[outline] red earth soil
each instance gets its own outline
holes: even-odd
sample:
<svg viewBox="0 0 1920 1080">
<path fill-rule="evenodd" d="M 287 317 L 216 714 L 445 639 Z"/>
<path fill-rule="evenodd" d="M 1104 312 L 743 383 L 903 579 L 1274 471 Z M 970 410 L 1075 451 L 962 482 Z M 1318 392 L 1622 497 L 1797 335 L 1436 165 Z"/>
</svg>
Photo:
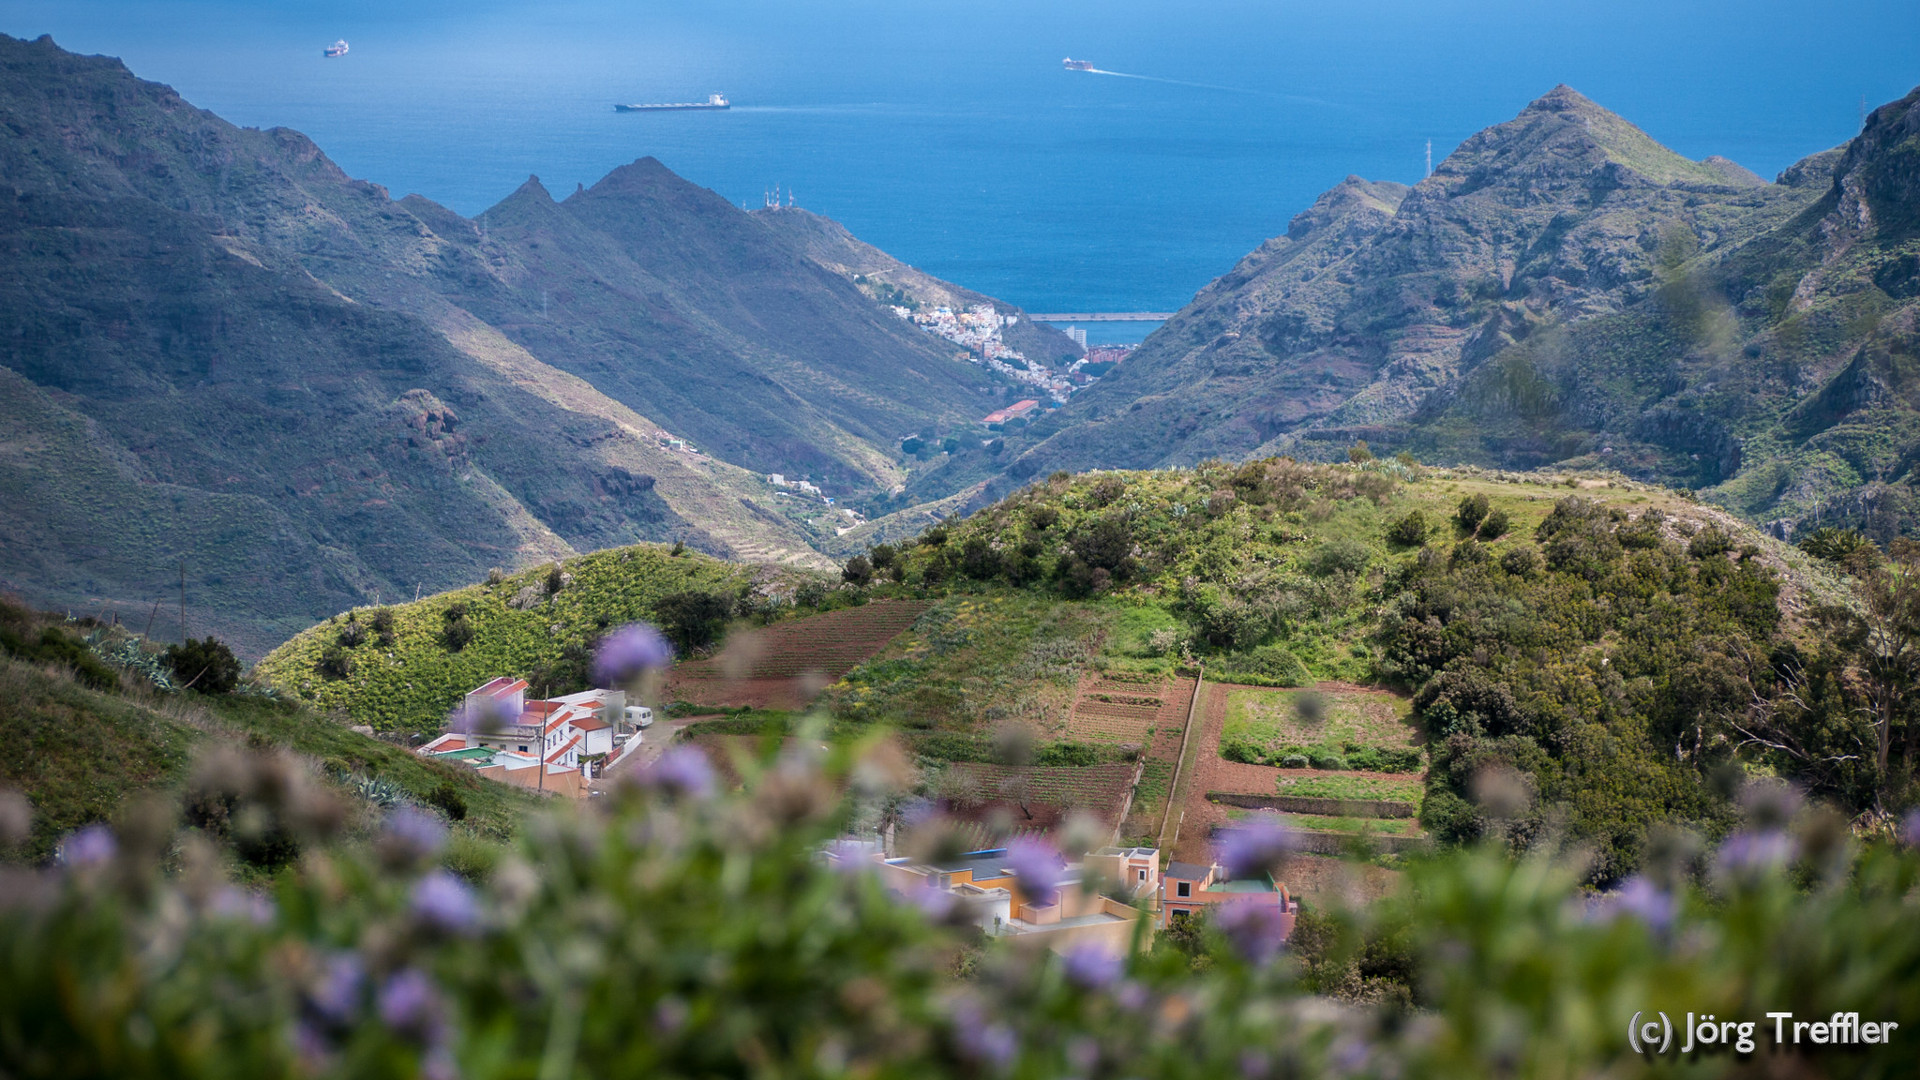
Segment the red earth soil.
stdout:
<svg viewBox="0 0 1920 1080">
<path fill-rule="evenodd" d="M 676 665 L 668 680 L 666 698 L 705 706 L 798 709 L 812 700 L 824 687 L 878 653 L 932 605 L 922 601 L 878 600 L 859 606 L 810 616 L 732 635 L 719 656 Z"/>
</svg>

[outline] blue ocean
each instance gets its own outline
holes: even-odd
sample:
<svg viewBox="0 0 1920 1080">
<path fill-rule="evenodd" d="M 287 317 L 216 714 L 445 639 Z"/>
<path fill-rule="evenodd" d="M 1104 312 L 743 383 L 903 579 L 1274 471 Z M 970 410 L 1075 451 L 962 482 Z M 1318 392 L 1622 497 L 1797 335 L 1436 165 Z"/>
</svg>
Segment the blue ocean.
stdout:
<svg viewBox="0 0 1920 1080">
<path fill-rule="evenodd" d="M 109 54 L 238 124 L 300 128 L 352 174 L 477 215 L 534 173 L 559 197 L 644 154 L 746 206 L 772 194 L 845 222 L 857 235 L 932 273 L 1040 311 L 1174 310 L 1348 173 L 1411 183 L 1473 131 L 1508 118 L 1557 83 L 1568 83 L 1691 158 L 1722 153 L 1767 176 L 1858 131 L 1861 106 L 1898 98 L 1920 80 L 1920 9 L 1909 0 L 1836 0 L 1817 9 L 1778 0 L 1581 3 L 1380 0 L 1362 7 L 1267 0 L 1065 0 L 928 4 L 899 0 L 710 0 L 699 4 L 596 0 L 346 0 L 334 3 L 266 3 L 261 0 L 11 0 L 0 8 L 0 30 L 19 37 L 51 33 L 65 48 Z M 614 103 L 700 100 L 717 91 L 734 102 L 727 112 L 615 113 Z M 1140 327 L 1095 326 L 1094 340 L 1128 340 Z M 1063 57 L 1090 60 L 1101 73 L 1064 71 Z M 349 55 L 324 60 L 321 48 L 344 37 Z"/>
</svg>

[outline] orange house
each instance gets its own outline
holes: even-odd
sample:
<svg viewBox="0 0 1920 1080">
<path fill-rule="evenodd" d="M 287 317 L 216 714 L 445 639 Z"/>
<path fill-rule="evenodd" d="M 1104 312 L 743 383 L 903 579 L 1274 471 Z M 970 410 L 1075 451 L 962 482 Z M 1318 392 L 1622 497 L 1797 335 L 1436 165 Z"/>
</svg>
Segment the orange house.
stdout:
<svg viewBox="0 0 1920 1080">
<path fill-rule="evenodd" d="M 1205 911 L 1210 905 L 1229 904 L 1256 904 L 1276 907 L 1281 913 L 1288 934 L 1299 908 L 1284 886 L 1265 874 L 1255 878 L 1227 879 L 1222 868 L 1215 864 L 1202 865 L 1175 861 L 1169 864 L 1160 879 L 1158 925 L 1163 927 Z"/>
</svg>

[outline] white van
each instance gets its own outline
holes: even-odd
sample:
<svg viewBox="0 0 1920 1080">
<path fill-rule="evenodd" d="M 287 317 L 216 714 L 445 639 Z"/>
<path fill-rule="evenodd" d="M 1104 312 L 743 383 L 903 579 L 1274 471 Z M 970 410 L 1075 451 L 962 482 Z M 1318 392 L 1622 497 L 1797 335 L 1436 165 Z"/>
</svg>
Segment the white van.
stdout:
<svg viewBox="0 0 1920 1080">
<path fill-rule="evenodd" d="M 639 706 L 626 706 L 625 711 L 625 720 L 628 725 L 637 729 L 644 729 L 650 726 L 654 722 L 653 712 L 650 708 Z"/>
</svg>

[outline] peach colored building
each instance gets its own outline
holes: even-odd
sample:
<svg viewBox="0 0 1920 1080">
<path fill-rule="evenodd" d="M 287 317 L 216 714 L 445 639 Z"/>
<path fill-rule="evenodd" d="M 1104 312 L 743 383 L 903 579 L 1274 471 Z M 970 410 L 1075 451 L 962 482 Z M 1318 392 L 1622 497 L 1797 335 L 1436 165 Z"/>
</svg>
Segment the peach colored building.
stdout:
<svg viewBox="0 0 1920 1080">
<path fill-rule="evenodd" d="M 1274 907 L 1280 911 L 1288 934 L 1299 907 L 1286 888 L 1264 873 L 1255 878 L 1228 879 L 1220 865 L 1175 862 L 1169 864 L 1160 877 L 1158 925 L 1162 928 L 1205 911 L 1210 905 L 1233 904 L 1256 904 Z"/>
</svg>

